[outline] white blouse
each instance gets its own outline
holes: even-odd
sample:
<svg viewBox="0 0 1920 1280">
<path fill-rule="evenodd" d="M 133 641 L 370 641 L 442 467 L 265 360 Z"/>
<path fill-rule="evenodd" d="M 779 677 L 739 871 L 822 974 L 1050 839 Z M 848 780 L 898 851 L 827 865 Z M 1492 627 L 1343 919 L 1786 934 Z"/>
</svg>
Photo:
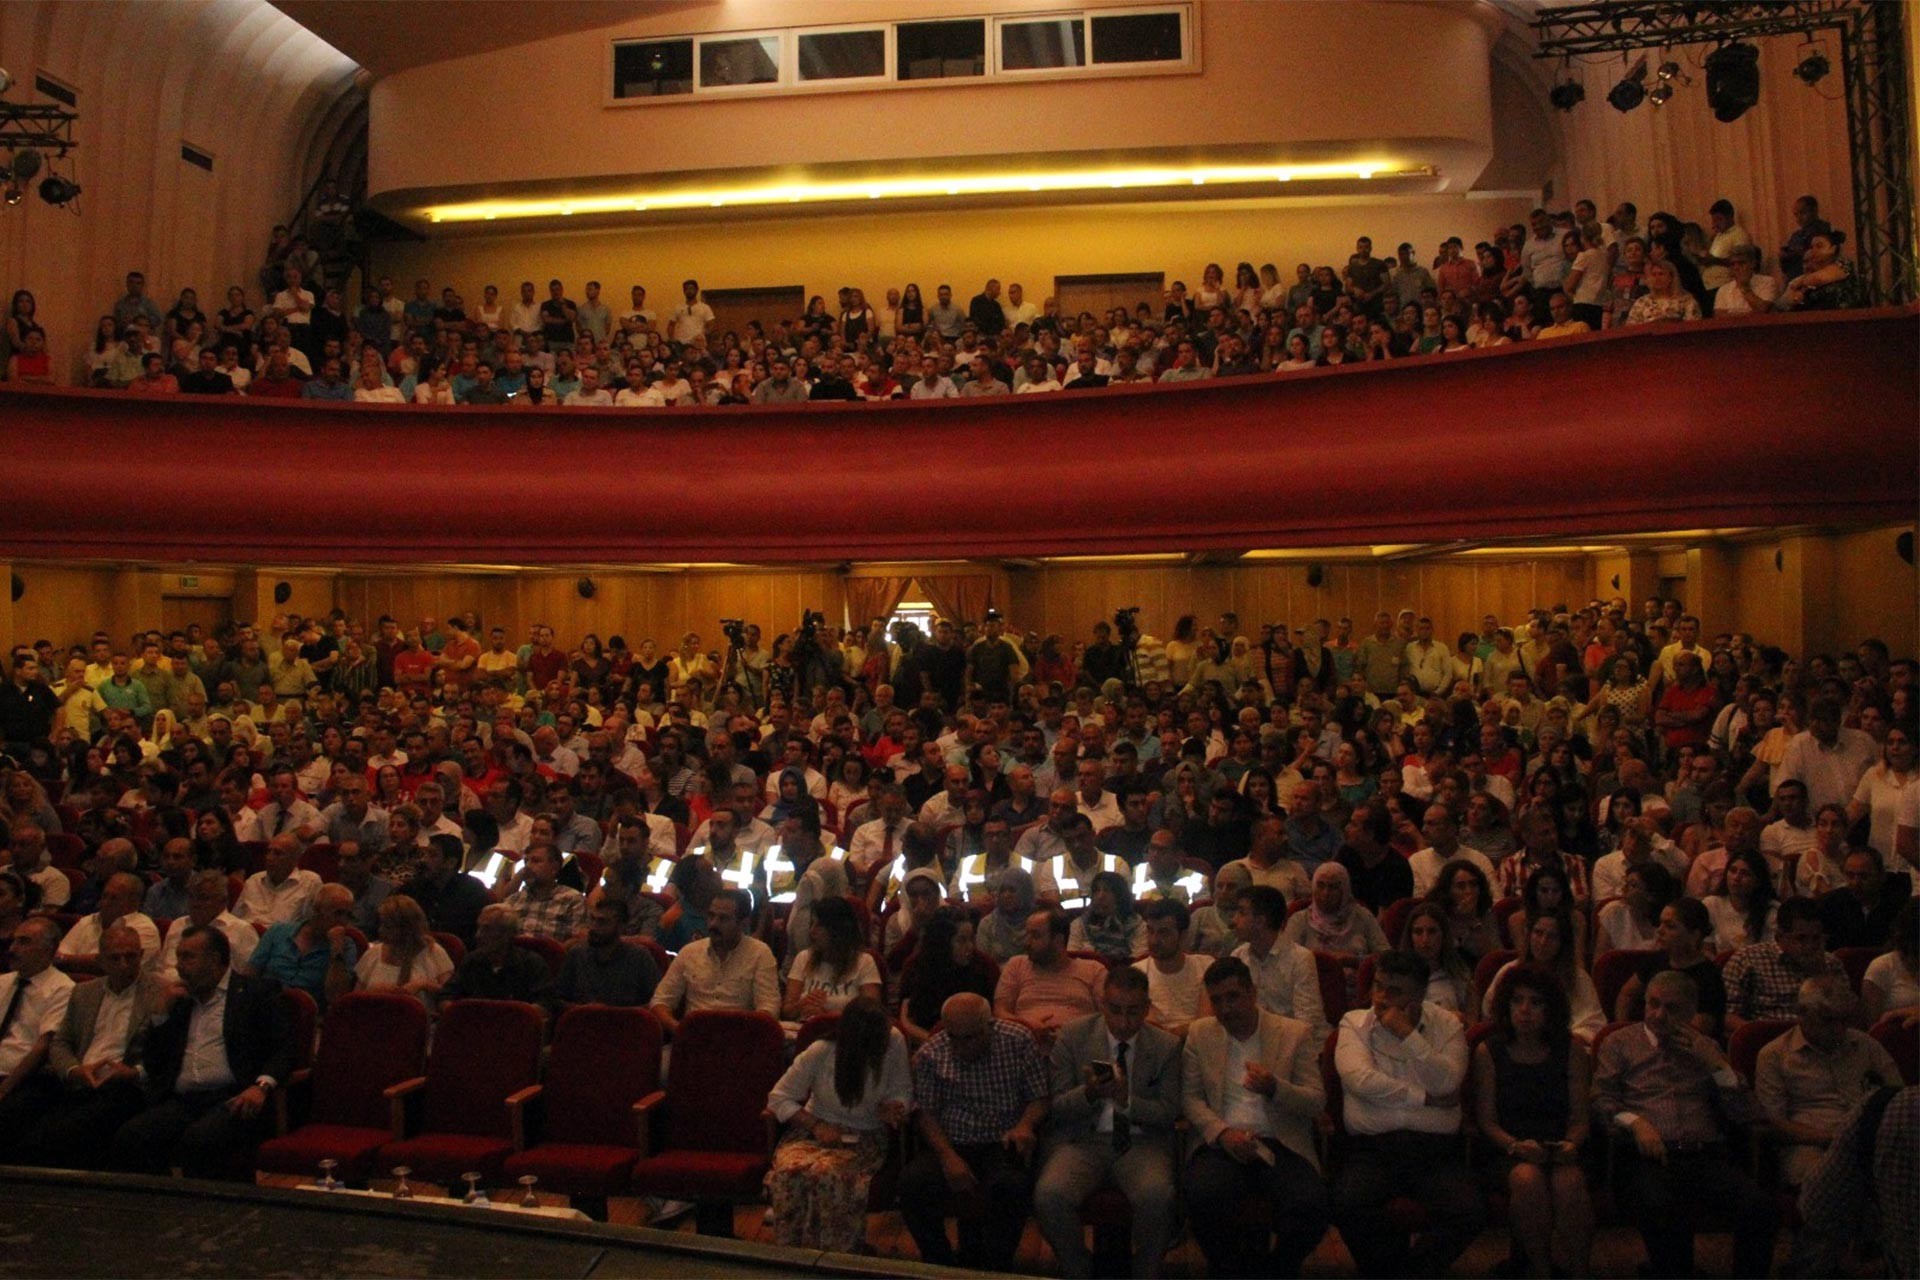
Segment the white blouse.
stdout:
<svg viewBox="0 0 1920 1280">
<path fill-rule="evenodd" d="M 400 967 L 386 959 L 386 946 L 375 940 L 362 954 L 355 968 L 359 990 L 398 988 L 401 984 Z M 442 983 L 453 974 L 454 967 L 449 955 L 438 942 L 429 940 L 425 949 L 415 957 L 409 981 L 425 979 Z"/>
<path fill-rule="evenodd" d="M 817 1041 L 801 1052 L 773 1088 L 767 1104 L 777 1119 L 784 1124 L 805 1108 L 817 1119 L 847 1130 L 874 1131 L 884 1127 L 879 1115 L 881 1104 L 892 1101 L 908 1103 L 911 1092 L 909 1060 L 904 1036 L 896 1029 L 892 1031 L 878 1082 L 870 1081 L 860 1100 L 850 1105 L 842 1101 L 835 1086 L 837 1046 L 832 1040 Z"/>
<path fill-rule="evenodd" d="M 860 952 L 850 973 L 843 975 L 832 974 L 823 965 L 815 966 L 810 948 L 795 955 L 787 973 L 788 979 L 800 981 L 802 998 L 818 990 L 825 995 L 826 1011 L 839 1011 L 859 996 L 861 986 L 881 986 L 881 979 L 873 957 L 865 951 Z"/>
</svg>

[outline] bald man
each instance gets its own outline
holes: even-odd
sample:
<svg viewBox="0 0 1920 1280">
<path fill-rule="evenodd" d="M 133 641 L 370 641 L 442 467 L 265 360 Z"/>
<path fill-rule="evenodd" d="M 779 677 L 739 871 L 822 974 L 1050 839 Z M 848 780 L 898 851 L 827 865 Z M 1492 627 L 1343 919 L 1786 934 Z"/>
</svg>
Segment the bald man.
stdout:
<svg viewBox="0 0 1920 1280">
<path fill-rule="evenodd" d="M 117 924 L 124 924 L 137 935 L 141 943 L 143 967 L 151 969 L 157 961 L 161 943 L 158 927 L 140 908 L 145 890 L 144 881 L 129 872 L 117 872 L 107 878 L 101 893 L 98 910 L 76 922 L 60 943 L 57 954 L 63 960 L 94 962 L 98 960 L 105 932 Z"/>
</svg>

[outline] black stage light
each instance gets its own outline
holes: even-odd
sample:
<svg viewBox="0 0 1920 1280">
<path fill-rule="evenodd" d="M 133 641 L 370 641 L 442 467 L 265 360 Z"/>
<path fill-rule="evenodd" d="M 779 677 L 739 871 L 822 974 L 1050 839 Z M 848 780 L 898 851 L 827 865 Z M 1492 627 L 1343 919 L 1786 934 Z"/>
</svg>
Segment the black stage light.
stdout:
<svg viewBox="0 0 1920 1280">
<path fill-rule="evenodd" d="M 1607 96 L 1608 103 L 1620 112 L 1628 112 L 1638 107 L 1646 97 L 1645 81 L 1647 74 L 1647 62 L 1642 58 L 1626 76 L 1610 90 Z"/>
<path fill-rule="evenodd" d="M 1584 87 L 1578 82 L 1570 79 L 1555 86 L 1549 93 L 1549 100 L 1552 106 L 1561 111 L 1570 111 L 1585 99 Z"/>
<path fill-rule="evenodd" d="M 1815 85 L 1831 72 L 1831 62 L 1822 52 L 1815 50 L 1807 55 L 1794 69 L 1792 74 L 1809 86 Z"/>
<path fill-rule="evenodd" d="M 1708 100 L 1716 118 L 1722 122 L 1733 122 L 1757 103 L 1759 95 L 1758 49 L 1754 45 L 1736 42 L 1723 45 L 1705 58 Z"/>
<path fill-rule="evenodd" d="M 50 205 L 59 206 L 65 205 L 80 194 L 80 185 L 54 174 L 40 182 L 39 193 L 42 199 Z"/>
</svg>

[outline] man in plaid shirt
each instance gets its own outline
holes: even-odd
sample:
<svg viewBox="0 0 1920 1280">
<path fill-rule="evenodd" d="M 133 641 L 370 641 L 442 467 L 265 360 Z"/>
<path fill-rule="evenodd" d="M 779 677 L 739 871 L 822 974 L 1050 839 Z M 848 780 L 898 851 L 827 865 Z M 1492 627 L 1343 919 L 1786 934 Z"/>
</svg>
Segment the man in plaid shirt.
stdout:
<svg viewBox="0 0 1920 1280">
<path fill-rule="evenodd" d="M 528 849 L 522 863 L 523 887 L 506 900 L 520 913 L 524 933 L 549 938 L 564 944 L 572 940 L 584 927 L 585 897 L 580 891 L 558 883 L 560 860 L 557 851 L 549 845 L 537 845 Z"/>
<path fill-rule="evenodd" d="M 1744 1022 L 1760 1019 L 1793 1019 L 1796 1015 L 1799 986 L 1809 978 L 1831 975 L 1846 977 L 1841 962 L 1826 951 L 1824 918 L 1817 899 L 1792 897 L 1779 906 L 1773 939 L 1741 948 L 1727 963 L 1722 973 L 1728 997 L 1726 1032 L 1730 1038 Z"/>
<path fill-rule="evenodd" d="M 900 1189 L 903 1213 L 924 1262 L 976 1270 L 1009 1271 L 1030 1207 L 1029 1161 L 1050 1100 L 1048 1074 L 1031 1034 L 1016 1024 L 995 1019 L 985 998 L 965 992 L 950 998 L 942 1008 L 942 1028 L 913 1060 L 914 1097 L 925 1147 L 903 1171 Z M 975 1191 L 985 1205 L 980 1214 L 959 1221 L 959 1250 L 948 1241 L 944 1220 L 951 1197 Z"/>
<path fill-rule="evenodd" d="M 1498 864 L 1497 894 L 1501 897 L 1517 897 L 1523 894 L 1527 878 L 1536 870 L 1545 866 L 1557 866 L 1566 872 L 1575 903 L 1584 904 L 1590 899 L 1586 862 L 1577 856 L 1559 851 L 1557 830 L 1552 815 L 1543 809 L 1530 809 L 1522 818 L 1518 834 L 1522 844 L 1522 848 Z"/>
</svg>

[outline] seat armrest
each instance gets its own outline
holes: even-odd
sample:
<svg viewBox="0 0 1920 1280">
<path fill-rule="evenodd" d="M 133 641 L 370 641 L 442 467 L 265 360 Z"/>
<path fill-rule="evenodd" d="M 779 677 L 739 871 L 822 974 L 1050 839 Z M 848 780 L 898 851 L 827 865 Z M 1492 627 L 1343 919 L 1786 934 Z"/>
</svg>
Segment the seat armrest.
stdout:
<svg viewBox="0 0 1920 1280">
<path fill-rule="evenodd" d="M 766 1137 L 766 1151 L 770 1156 L 777 1145 L 781 1126 L 777 1118 L 769 1108 L 763 1108 L 761 1115 Z"/>
<path fill-rule="evenodd" d="M 389 1103 L 389 1118 L 393 1140 L 400 1141 L 406 1138 L 406 1099 L 423 1090 L 428 1082 L 425 1076 L 419 1076 L 397 1083 L 385 1089 L 383 1093 Z"/>
<path fill-rule="evenodd" d="M 636 1147 L 644 1156 L 652 1154 L 651 1115 L 664 1103 L 666 1096 L 664 1091 L 656 1090 L 633 1103 L 631 1108 L 635 1123 L 635 1135 Z"/>
<path fill-rule="evenodd" d="M 524 1151 L 526 1146 L 526 1127 L 525 1114 L 527 1105 L 542 1094 L 543 1086 L 534 1083 L 506 1097 L 505 1104 L 508 1108 L 513 1148 L 515 1152 Z"/>
<path fill-rule="evenodd" d="M 290 1130 L 290 1113 L 289 1094 L 295 1087 L 309 1084 L 311 1079 L 311 1070 L 307 1068 L 298 1068 L 291 1073 L 284 1088 L 275 1090 L 273 1094 L 276 1136 L 285 1137 Z"/>
</svg>

